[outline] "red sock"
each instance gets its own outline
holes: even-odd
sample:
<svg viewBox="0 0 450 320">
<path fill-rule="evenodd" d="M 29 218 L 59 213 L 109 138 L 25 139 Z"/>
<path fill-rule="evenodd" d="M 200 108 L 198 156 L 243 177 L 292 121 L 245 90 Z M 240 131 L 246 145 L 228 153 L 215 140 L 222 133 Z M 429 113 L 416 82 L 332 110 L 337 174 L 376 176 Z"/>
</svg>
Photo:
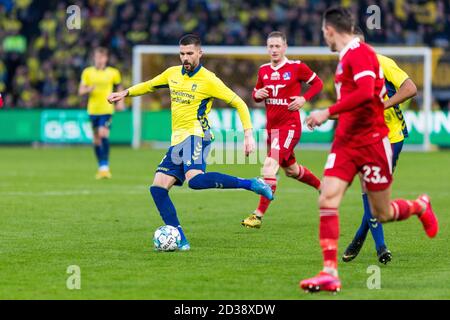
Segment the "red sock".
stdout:
<svg viewBox="0 0 450 320">
<path fill-rule="evenodd" d="M 324 264 L 324 268 L 328 268 L 337 269 L 337 247 L 339 235 L 339 223 L 338 208 L 320 208 L 320 231 L 319 236 L 320 240 L 320 244 L 322 248 Z"/>
<path fill-rule="evenodd" d="M 315 189 L 319 189 L 320 187 L 321 182 L 310 170 L 305 167 L 301 165 L 299 165 L 299 174 L 297 178 L 296 179 L 315 188 Z"/>
<path fill-rule="evenodd" d="M 261 196 L 260 199 L 260 201 L 257 210 L 262 214 L 260 215 L 264 215 L 267 210 L 269 206 L 271 201 L 269 200 L 265 197 Z M 275 193 L 276 189 L 277 179 L 275 178 L 264 178 L 264 180 L 267 184 L 271 186 L 272 192 Z"/>
<path fill-rule="evenodd" d="M 393 220 L 396 221 L 400 221 L 408 219 L 411 215 L 418 215 L 422 213 L 423 209 L 421 203 L 416 200 L 413 201 L 409 200 L 399 199 L 397 199 L 390 202 L 394 212 Z"/>
</svg>

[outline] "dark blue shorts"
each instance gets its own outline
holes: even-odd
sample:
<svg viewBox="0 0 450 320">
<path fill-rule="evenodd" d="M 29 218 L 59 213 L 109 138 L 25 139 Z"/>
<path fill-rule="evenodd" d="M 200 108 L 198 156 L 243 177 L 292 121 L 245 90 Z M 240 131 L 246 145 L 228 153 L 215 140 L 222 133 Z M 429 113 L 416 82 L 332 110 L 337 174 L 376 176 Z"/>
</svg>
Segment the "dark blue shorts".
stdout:
<svg viewBox="0 0 450 320">
<path fill-rule="evenodd" d="M 402 150 L 403 144 L 404 141 L 399 141 L 401 142 L 393 143 L 391 145 L 393 153 L 393 157 L 392 161 L 393 171 L 394 171 L 400 154 Z"/>
<path fill-rule="evenodd" d="M 106 114 L 102 115 L 90 115 L 90 119 L 92 124 L 93 129 L 98 129 L 96 128 L 102 127 L 111 128 L 112 120 L 112 115 L 110 114 Z"/>
<path fill-rule="evenodd" d="M 182 142 L 174 146 L 170 147 L 155 172 L 160 172 L 175 177 L 177 180 L 175 185 L 181 186 L 184 182 L 186 172 L 192 169 L 200 170 L 205 172 L 206 168 L 206 159 L 209 153 L 211 142 L 211 140 L 205 140 L 204 138 L 196 136 L 190 136 Z"/>
</svg>

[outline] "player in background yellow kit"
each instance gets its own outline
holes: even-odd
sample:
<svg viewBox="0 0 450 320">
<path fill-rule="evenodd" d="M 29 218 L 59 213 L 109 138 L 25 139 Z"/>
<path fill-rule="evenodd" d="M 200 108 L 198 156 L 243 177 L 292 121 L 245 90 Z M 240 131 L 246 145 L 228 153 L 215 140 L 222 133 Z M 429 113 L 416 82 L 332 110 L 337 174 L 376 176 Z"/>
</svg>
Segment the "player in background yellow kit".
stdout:
<svg viewBox="0 0 450 320">
<path fill-rule="evenodd" d="M 150 191 L 159 212 L 165 224 L 178 228 L 181 236 L 180 251 L 190 250 L 190 245 L 181 227 L 176 210 L 168 194 L 173 185 L 182 185 L 186 179 L 190 188 L 195 190 L 216 188 L 225 189 L 245 189 L 264 196 L 270 200 L 274 199 L 271 188 L 261 178 L 244 179 L 216 172 L 206 172 L 206 160 L 213 137 L 208 120 L 208 116 L 215 98 L 222 100 L 236 109 L 244 129 L 244 148 L 247 155 L 255 150 L 255 142 L 253 136 L 251 118 L 248 108 L 244 101 L 230 89 L 212 72 L 203 67 L 200 61 L 202 54 L 200 37 L 189 33 L 180 39 L 180 58 L 182 65 L 171 67 L 150 80 L 136 85 L 124 91 L 112 93 L 108 98 L 110 102 L 120 101 L 127 96 L 138 96 L 153 92 L 159 88 L 169 88 L 171 99 L 172 131 L 171 145 L 158 167 Z M 209 201 L 206 195 L 204 201 Z"/>
<path fill-rule="evenodd" d="M 112 121 L 112 116 L 114 112 L 114 105 L 108 102 L 107 97 L 115 90 L 122 90 L 121 79 L 121 74 L 117 69 L 107 65 L 108 61 L 108 49 L 101 47 L 94 49 L 94 65 L 84 69 L 81 76 L 81 81 L 79 87 L 79 95 L 88 95 L 87 111 L 91 120 L 93 131 L 93 138 L 94 148 L 98 163 L 98 171 L 96 175 L 96 179 L 108 179 L 112 177 L 109 165 L 109 138 Z M 116 103 L 115 107 L 119 111 L 124 110 L 124 102 L 123 100 Z"/>
</svg>

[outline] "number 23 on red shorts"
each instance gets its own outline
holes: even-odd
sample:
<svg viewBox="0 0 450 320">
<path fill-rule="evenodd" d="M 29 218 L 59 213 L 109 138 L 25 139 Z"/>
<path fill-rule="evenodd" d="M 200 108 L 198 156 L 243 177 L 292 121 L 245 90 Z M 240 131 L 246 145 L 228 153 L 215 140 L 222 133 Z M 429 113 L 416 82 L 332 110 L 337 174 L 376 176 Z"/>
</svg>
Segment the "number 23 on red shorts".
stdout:
<svg viewBox="0 0 450 320">
<path fill-rule="evenodd" d="M 376 143 L 356 148 L 349 148 L 342 144 L 338 144 L 334 143 L 332 147 L 325 166 L 324 175 L 336 177 L 341 179 L 350 183 L 353 181 L 354 176 L 360 172 L 363 176 L 364 183 L 369 191 L 381 191 L 387 189 L 392 182 L 392 150 L 391 145 L 387 137 L 386 137 Z"/>
</svg>

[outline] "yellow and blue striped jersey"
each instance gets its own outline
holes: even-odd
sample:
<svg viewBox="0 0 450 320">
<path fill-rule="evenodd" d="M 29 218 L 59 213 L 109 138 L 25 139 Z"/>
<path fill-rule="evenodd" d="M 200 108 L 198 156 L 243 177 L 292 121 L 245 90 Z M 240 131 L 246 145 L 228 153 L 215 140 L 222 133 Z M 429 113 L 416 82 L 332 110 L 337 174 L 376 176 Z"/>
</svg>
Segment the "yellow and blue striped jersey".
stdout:
<svg viewBox="0 0 450 320">
<path fill-rule="evenodd" d="M 401 69 L 395 62 L 395 61 L 383 55 L 377 54 L 377 57 L 384 74 L 385 80 L 385 84 L 387 91 L 387 95 L 385 101 L 394 95 L 405 81 L 409 78 L 408 74 Z M 389 129 L 389 133 L 388 137 L 391 143 L 396 143 L 404 140 L 404 138 L 408 137 L 408 131 L 404 117 L 399 105 L 396 105 L 384 111 L 385 122 Z"/>
<path fill-rule="evenodd" d="M 81 76 L 81 84 L 88 86 L 94 86 L 94 90 L 89 93 L 88 104 L 87 108 L 90 115 L 113 114 L 114 112 L 114 106 L 107 101 L 107 97 L 113 92 L 113 86 L 121 83 L 121 74 L 116 68 L 108 67 L 102 70 L 92 66 L 84 69 Z"/>
<path fill-rule="evenodd" d="M 170 67 L 160 74 L 148 81 L 140 83 L 128 89 L 129 96 L 137 96 L 152 92 L 159 88 L 169 88 L 171 100 L 172 126 L 172 130 L 171 145 L 177 145 L 191 135 L 203 137 L 207 130 L 209 133 L 208 113 L 210 112 L 214 98 L 222 100 L 233 107 L 237 109 L 239 115 L 244 129 L 248 129 L 252 128 L 250 114 L 247 106 L 244 101 L 229 88 L 212 72 L 208 70 L 200 64 L 191 72 L 186 72 L 182 66 L 178 66 Z"/>
</svg>

